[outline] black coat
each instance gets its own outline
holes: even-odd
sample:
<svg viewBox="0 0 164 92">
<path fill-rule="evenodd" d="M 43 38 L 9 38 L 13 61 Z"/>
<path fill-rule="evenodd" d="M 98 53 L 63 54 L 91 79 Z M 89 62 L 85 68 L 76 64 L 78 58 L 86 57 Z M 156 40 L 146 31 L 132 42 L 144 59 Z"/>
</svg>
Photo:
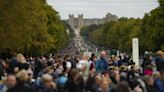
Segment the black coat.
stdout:
<svg viewBox="0 0 164 92">
<path fill-rule="evenodd" d="M 13 74 L 14 73 L 14 69 L 15 67 L 19 67 L 19 63 L 15 57 L 14 58 L 13 57 L 9 63 L 9 69 L 6 71 L 10 74 Z"/>
<path fill-rule="evenodd" d="M 48 88 L 47 88 L 43 86 L 44 87 L 40 87 L 38 91 L 39 92 L 57 92 L 57 90 L 56 89 Z"/>
<path fill-rule="evenodd" d="M 24 70 L 28 70 L 30 66 L 29 65 L 28 63 L 20 63 L 18 64 L 19 70 L 26 69 Z"/>
<path fill-rule="evenodd" d="M 27 83 L 18 83 L 16 86 L 8 90 L 7 92 L 35 92 L 33 88 L 34 87 L 30 87 L 32 86 Z"/>
<path fill-rule="evenodd" d="M 69 78 L 68 81 L 67 81 L 65 86 L 68 91 L 69 92 L 83 92 L 84 88 L 83 83 L 81 82 L 74 82 L 73 79 Z"/>
<path fill-rule="evenodd" d="M 157 57 L 156 59 L 156 63 L 155 61 L 157 68 L 157 70 L 160 71 L 164 70 L 164 58 Z"/>
<path fill-rule="evenodd" d="M 160 92 L 153 86 L 146 86 L 147 92 Z"/>
</svg>

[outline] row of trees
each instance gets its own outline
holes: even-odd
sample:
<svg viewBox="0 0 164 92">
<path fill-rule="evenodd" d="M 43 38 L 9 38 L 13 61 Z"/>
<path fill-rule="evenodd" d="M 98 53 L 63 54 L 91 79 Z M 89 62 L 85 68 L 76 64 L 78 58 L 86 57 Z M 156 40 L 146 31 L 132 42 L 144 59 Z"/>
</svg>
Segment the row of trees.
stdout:
<svg viewBox="0 0 164 92">
<path fill-rule="evenodd" d="M 75 37 L 75 33 L 73 29 L 66 21 L 61 21 L 65 24 L 64 25 L 67 29 L 68 31 L 69 29 L 69 35 L 72 39 L 73 38 Z"/>
<path fill-rule="evenodd" d="M 131 19 L 125 18 L 121 18 L 117 21 L 114 21 L 108 22 L 100 26 L 93 26 L 93 25 L 86 27 L 81 30 L 81 35 L 86 36 L 88 37 L 91 42 L 99 46 L 108 47 L 106 48 L 116 49 L 127 52 L 131 52 L 132 44 L 132 38 L 136 38 L 135 37 L 139 38 L 140 51 L 143 52 L 146 50 L 156 51 L 159 50 L 164 50 L 164 2 L 163 0 L 159 0 L 160 6 L 157 8 L 151 11 L 150 13 L 146 14 L 145 15 L 143 19 L 137 19 L 129 18 Z M 95 28 L 92 28 L 93 27 Z M 93 29 L 90 29 L 91 28 Z"/>
<path fill-rule="evenodd" d="M 61 49 L 67 45 L 69 41 L 69 36 L 66 32 L 66 29 L 63 23 L 60 19 L 60 17 L 57 11 L 55 11 L 52 7 L 47 4 L 46 0 L 1 0 L 0 3 L 0 53 L 2 53 L 6 52 L 6 50 L 12 53 L 22 53 L 30 55 L 42 55 L 49 52 L 53 52 Z"/>
</svg>

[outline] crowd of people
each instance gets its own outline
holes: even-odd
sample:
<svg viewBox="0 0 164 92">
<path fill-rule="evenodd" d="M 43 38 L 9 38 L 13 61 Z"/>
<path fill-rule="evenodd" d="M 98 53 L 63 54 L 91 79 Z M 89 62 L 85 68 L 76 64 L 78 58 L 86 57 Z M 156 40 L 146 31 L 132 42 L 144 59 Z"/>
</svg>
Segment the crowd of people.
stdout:
<svg viewBox="0 0 164 92">
<path fill-rule="evenodd" d="M 160 51 L 154 56 L 149 55 L 145 56 L 144 60 L 141 66 L 135 66 L 135 64 L 130 57 L 125 54 L 118 56 L 113 55 L 109 57 L 106 52 L 102 51 L 98 57 L 93 54 L 89 57 L 86 55 L 81 56 L 77 55 L 52 55 L 41 57 L 25 57 L 21 54 L 18 54 L 8 59 L 0 59 L 0 81 L 1 79 L 0 88 L 0 92 L 164 92 L 164 52 Z"/>
</svg>

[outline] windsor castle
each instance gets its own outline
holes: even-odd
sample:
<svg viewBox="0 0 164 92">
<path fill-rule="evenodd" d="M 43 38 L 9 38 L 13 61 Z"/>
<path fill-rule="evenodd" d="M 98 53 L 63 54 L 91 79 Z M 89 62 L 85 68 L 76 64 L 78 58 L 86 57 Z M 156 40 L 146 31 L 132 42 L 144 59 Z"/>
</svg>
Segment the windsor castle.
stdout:
<svg viewBox="0 0 164 92">
<path fill-rule="evenodd" d="M 69 18 L 70 19 L 66 20 L 69 25 L 74 29 L 79 29 L 83 27 L 84 26 L 93 25 L 91 24 L 96 24 L 97 25 L 102 24 L 109 21 L 117 21 L 118 19 L 119 18 L 115 15 L 109 13 L 107 14 L 106 15 L 104 18 L 95 18 L 91 19 L 87 18 L 83 18 L 83 14 L 80 15 L 79 13 L 78 17 L 74 17 L 74 15 L 72 14 L 69 15 Z"/>
</svg>

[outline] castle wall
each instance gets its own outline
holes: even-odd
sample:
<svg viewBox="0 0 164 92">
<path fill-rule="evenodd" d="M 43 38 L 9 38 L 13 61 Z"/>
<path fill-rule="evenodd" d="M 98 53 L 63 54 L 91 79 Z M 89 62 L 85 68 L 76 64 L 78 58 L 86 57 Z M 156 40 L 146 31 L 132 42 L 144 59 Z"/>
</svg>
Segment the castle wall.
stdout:
<svg viewBox="0 0 164 92">
<path fill-rule="evenodd" d="M 79 15 L 78 14 L 78 18 L 74 17 L 74 15 L 69 15 L 69 20 L 67 20 L 73 29 L 79 29 L 83 27 L 84 26 L 88 26 L 94 24 L 98 25 L 101 24 L 105 23 L 107 21 L 117 21 L 118 19 L 119 18 L 115 15 L 111 15 L 113 14 L 108 13 L 105 18 L 100 19 L 100 18 L 86 19 L 83 18 L 83 14 Z"/>
</svg>

